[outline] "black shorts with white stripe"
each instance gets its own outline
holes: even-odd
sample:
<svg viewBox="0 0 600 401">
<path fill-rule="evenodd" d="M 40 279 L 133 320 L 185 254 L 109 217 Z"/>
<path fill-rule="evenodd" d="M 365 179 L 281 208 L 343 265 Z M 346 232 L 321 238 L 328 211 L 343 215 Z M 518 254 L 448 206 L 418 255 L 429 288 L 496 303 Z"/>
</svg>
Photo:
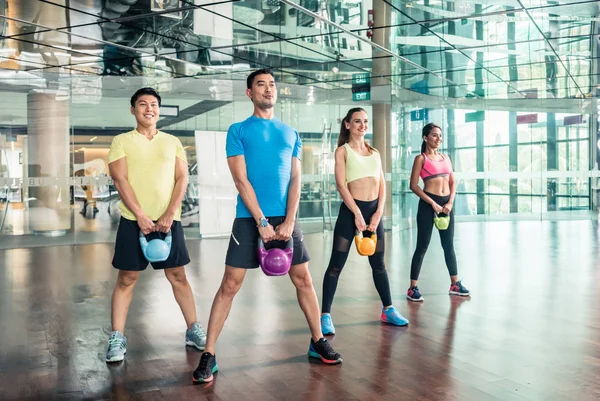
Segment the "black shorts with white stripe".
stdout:
<svg viewBox="0 0 600 401">
<path fill-rule="evenodd" d="M 234 220 L 225 262 L 229 266 L 250 269 L 259 267 L 257 250 L 257 246 L 259 235 L 255 220 L 252 218 L 237 218 Z M 302 264 L 311 261 L 303 240 L 303 233 L 296 223 L 292 235 L 294 242 L 294 249 L 292 261 L 292 265 Z M 267 217 L 270 224 L 275 228 L 284 222 L 285 217 L 279 216 L 275 217 Z M 265 245 L 267 249 L 274 247 L 285 247 L 285 241 L 270 241 Z"/>
</svg>

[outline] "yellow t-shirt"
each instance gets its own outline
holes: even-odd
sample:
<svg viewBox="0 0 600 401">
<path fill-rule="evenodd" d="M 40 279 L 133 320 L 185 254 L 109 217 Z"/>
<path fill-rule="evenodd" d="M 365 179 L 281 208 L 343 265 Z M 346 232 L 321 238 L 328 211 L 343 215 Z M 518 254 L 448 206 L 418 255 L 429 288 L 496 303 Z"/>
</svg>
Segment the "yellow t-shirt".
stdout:
<svg viewBox="0 0 600 401">
<path fill-rule="evenodd" d="M 174 136 L 160 131 L 150 140 L 135 130 L 114 137 L 108 155 L 108 164 L 126 156 L 128 181 L 132 188 L 139 204 L 146 215 L 153 220 L 157 220 L 166 210 L 170 202 L 175 183 L 175 175 L 176 157 L 187 163 L 186 155 L 180 140 Z M 119 207 L 124 218 L 131 220 L 136 220 L 135 216 L 121 200 Z M 180 204 L 173 220 L 181 220 L 181 206 Z"/>
</svg>

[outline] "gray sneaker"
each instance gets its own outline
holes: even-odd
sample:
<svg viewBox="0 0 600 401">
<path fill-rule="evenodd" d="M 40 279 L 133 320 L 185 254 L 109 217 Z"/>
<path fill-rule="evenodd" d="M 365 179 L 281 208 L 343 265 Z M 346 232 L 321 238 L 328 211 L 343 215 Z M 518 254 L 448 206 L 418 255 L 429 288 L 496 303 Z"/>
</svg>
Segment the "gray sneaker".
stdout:
<svg viewBox="0 0 600 401">
<path fill-rule="evenodd" d="M 202 352 L 205 348 L 206 344 L 206 334 L 204 330 L 199 322 L 194 322 L 191 329 L 186 330 L 186 345 L 193 346 Z"/>
<path fill-rule="evenodd" d="M 106 356 L 106 362 L 116 362 L 123 361 L 125 356 L 126 351 L 126 347 L 127 341 L 125 336 L 121 332 L 117 331 L 113 331 L 108 341 L 108 350 Z"/>
</svg>

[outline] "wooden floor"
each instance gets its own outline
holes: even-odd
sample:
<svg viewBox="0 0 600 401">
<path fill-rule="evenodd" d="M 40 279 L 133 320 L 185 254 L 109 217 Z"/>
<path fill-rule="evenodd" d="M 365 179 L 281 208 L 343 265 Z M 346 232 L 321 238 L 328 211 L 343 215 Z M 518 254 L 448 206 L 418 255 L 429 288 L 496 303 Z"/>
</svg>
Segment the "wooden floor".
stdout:
<svg viewBox="0 0 600 401">
<path fill-rule="evenodd" d="M 461 223 L 456 227 L 456 247 L 460 275 L 473 294 L 471 299 L 458 299 L 447 296 L 448 280 L 438 237 L 435 232 L 419 283 L 426 302 L 412 305 L 404 299 L 415 238 L 414 230 L 388 235 L 386 258 L 395 306 L 411 320 L 407 329 L 380 325 L 380 307 L 366 259 L 352 252 L 341 278 L 332 313 L 338 334 L 330 341 L 345 360 L 340 366 L 326 366 L 307 360 L 309 333 L 288 277 L 269 278 L 256 271 L 250 273 L 237 298 L 216 349 L 220 371 L 211 385 L 192 385 L 191 376 L 201 354 L 184 347 L 184 323 L 164 274 L 147 269 L 137 286 L 127 324 L 128 350 L 125 362 L 110 367 L 103 361 L 110 324 L 110 298 L 116 274 L 110 265 L 112 245 L 90 245 L 0 250 L 0 400 L 30 399 L 57 400 L 428 400 L 600 400 L 600 289 L 599 232 L 597 221 L 558 222 L 515 222 Z M 192 262 L 187 270 L 202 323 L 206 324 L 212 299 L 222 276 L 226 240 L 189 241 Z M 329 256 L 331 237 L 320 234 L 305 237 L 313 259 L 311 269 L 320 299 L 323 273 Z"/>
</svg>

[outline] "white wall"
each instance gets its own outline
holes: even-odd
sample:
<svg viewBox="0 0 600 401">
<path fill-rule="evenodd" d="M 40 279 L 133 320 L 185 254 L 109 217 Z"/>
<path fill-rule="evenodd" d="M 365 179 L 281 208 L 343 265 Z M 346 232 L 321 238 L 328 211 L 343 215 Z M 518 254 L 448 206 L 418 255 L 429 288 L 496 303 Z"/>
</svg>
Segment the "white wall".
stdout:
<svg viewBox="0 0 600 401">
<path fill-rule="evenodd" d="M 226 132 L 218 131 L 195 131 L 198 169 L 199 174 L 196 178 L 198 183 L 199 201 L 199 230 L 202 237 L 229 235 L 234 218 L 237 192 L 227 165 L 225 148 Z"/>
</svg>

